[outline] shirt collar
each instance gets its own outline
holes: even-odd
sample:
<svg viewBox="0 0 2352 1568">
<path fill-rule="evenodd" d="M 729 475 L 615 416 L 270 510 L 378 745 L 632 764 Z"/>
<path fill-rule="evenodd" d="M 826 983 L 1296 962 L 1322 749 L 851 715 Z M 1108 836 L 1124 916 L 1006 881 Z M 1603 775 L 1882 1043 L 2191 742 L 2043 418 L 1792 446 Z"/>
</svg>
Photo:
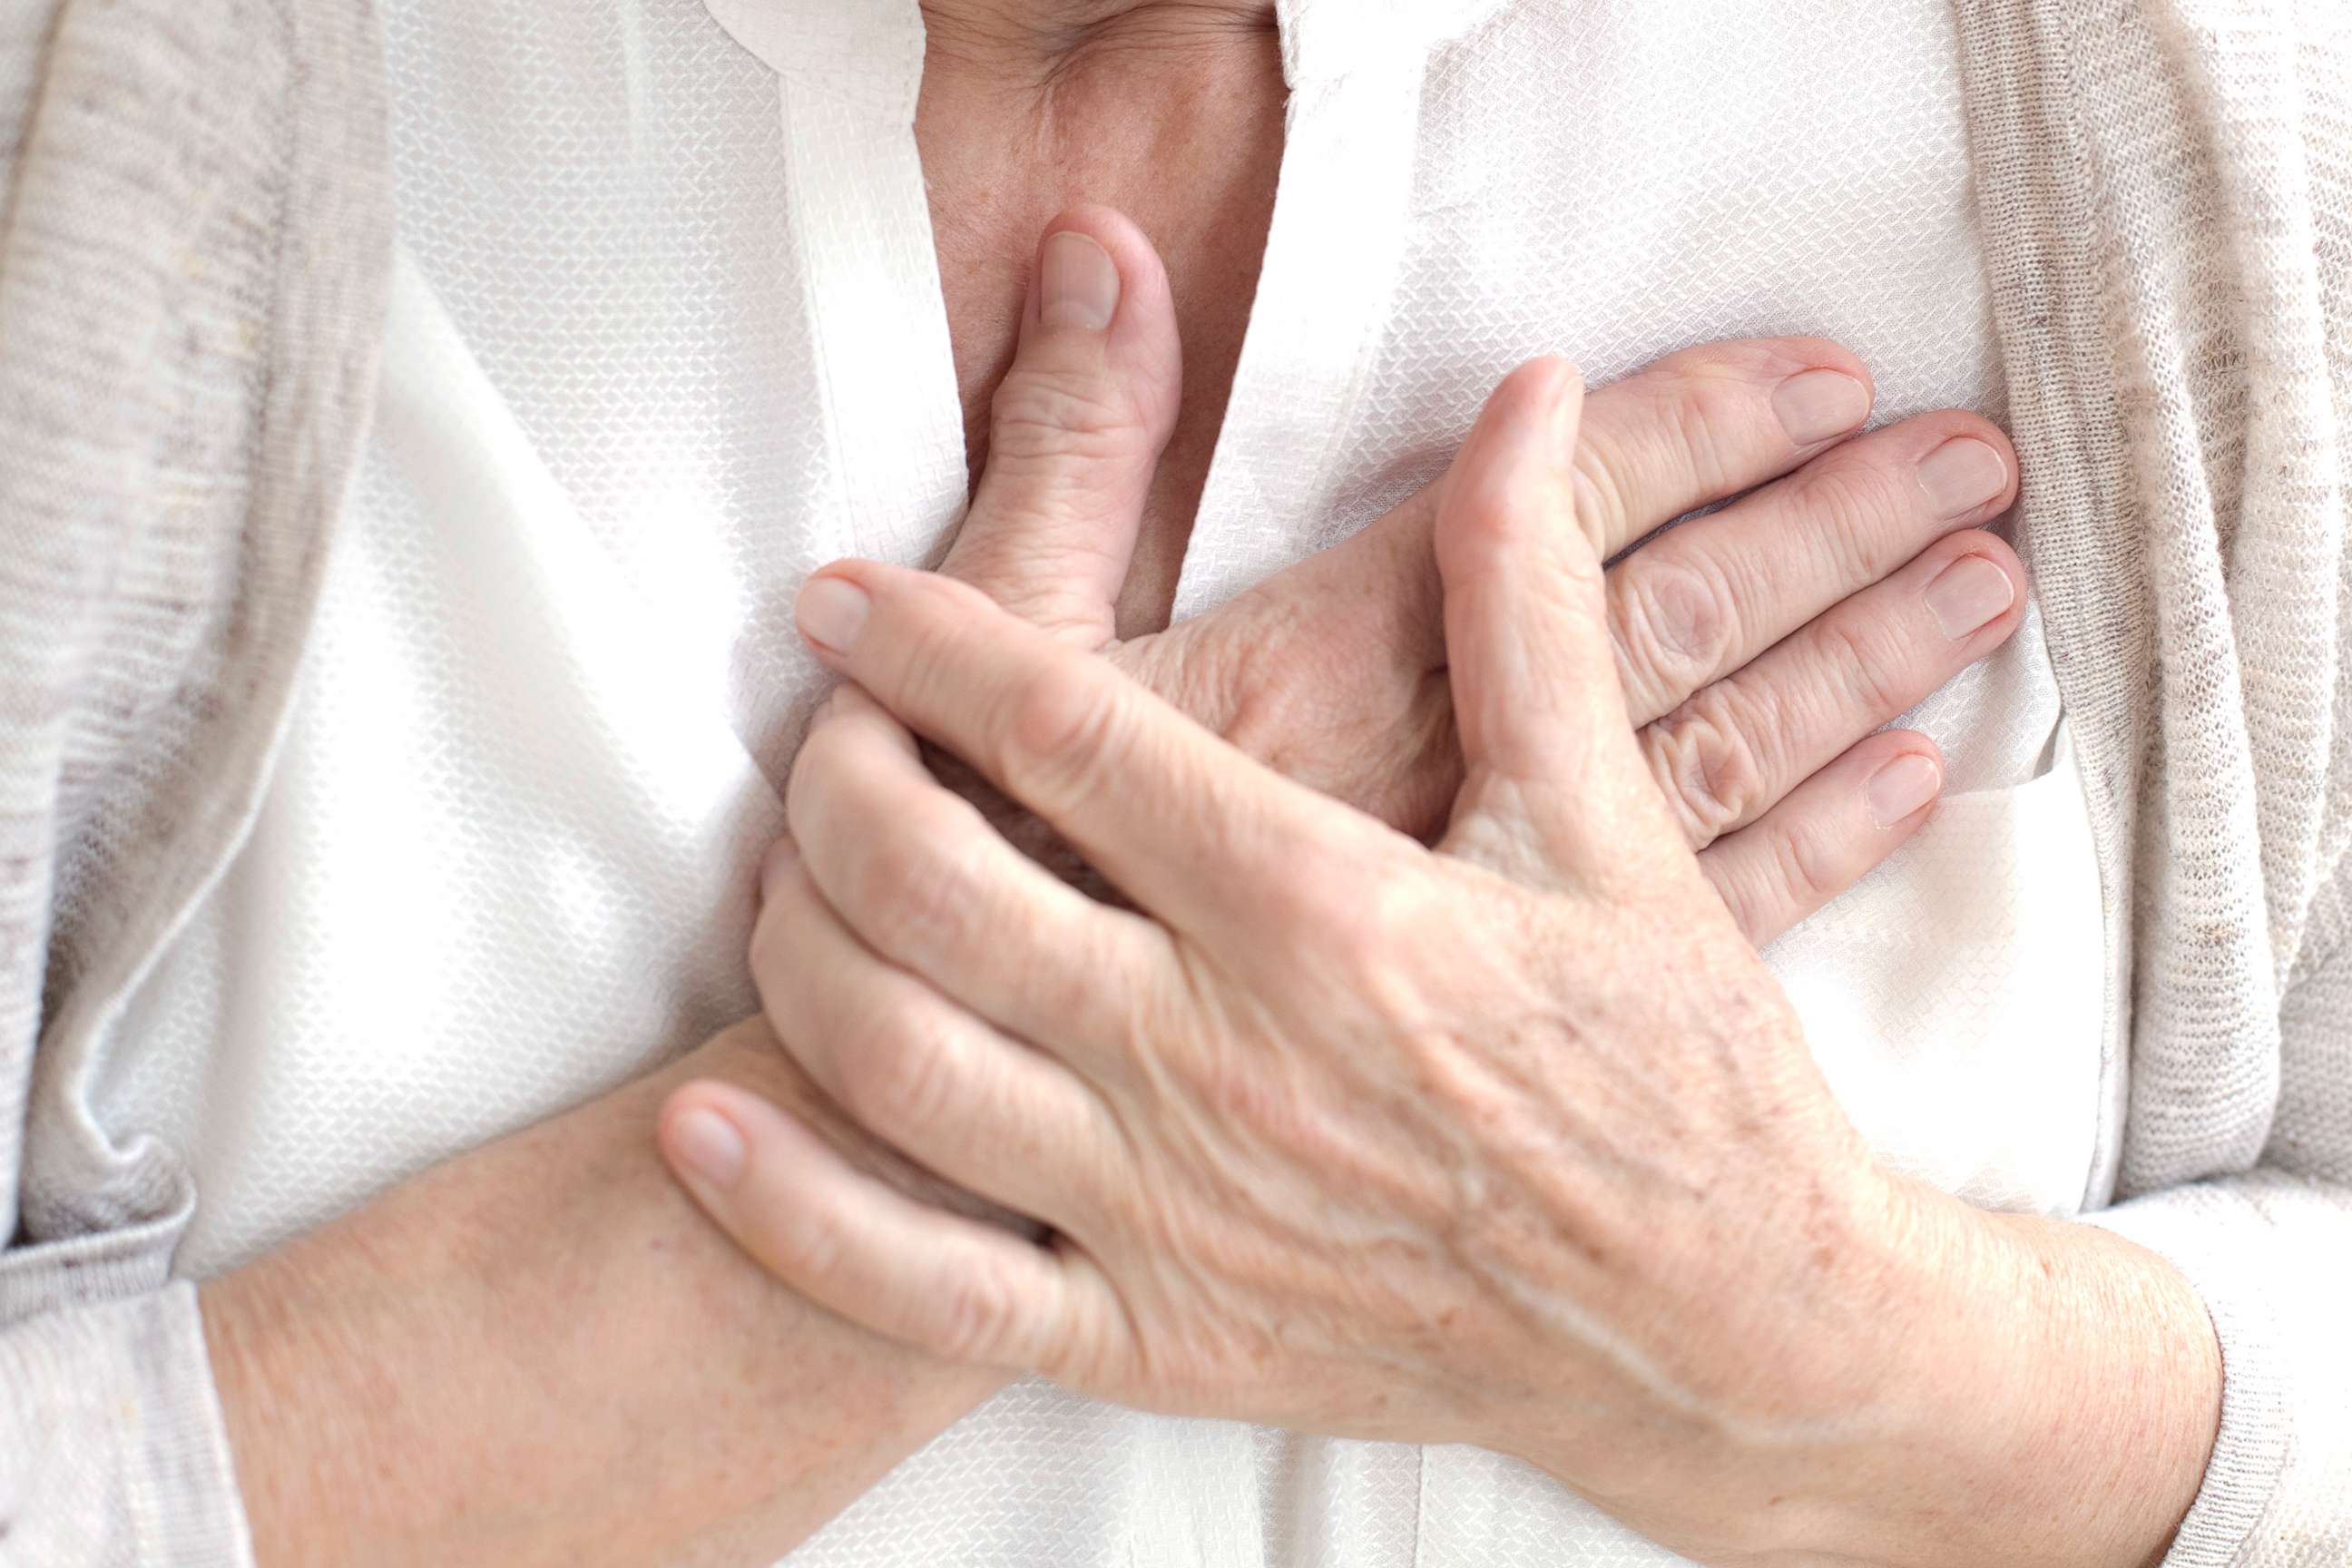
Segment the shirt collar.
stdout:
<svg viewBox="0 0 2352 1568">
<path fill-rule="evenodd" d="M 1369 63 L 1427 52 L 1465 32 L 1502 8 L 1507 0 L 1277 0 L 1286 78 L 1293 89 L 1343 76 Z"/>
<path fill-rule="evenodd" d="M 924 32 L 919 0 L 705 0 L 708 10 L 733 37 L 782 75 L 823 85 L 834 92 L 862 100 L 878 100 L 910 117 L 920 75 Z M 1292 89 L 1335 79 L 1370 63 L 1428 51 L 1474 26 L 1505 5 L 1507 0 L 1276 0 L 1285 77 Z"/>
</svg>

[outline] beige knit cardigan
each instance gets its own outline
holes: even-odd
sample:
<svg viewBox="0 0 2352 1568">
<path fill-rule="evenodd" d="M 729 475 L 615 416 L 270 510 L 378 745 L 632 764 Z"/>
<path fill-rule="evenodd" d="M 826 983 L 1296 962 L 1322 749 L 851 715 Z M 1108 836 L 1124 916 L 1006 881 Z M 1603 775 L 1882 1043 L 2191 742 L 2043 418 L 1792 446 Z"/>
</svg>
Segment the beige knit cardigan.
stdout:
<svg viewBox="0 0 2352 1568">
<path fill-rule="evenodd" d="M 2086 773 L 2107 910 L 2109 1051 L 2128 1052 L 2129 1112 L 2104 1166 L 2118 1203 L 2095 1217 L 2171 1257 L 2205 1294 L 2225 1352 L 2221 1436 L 2172 1564 L 2352 1564 L 2352 0 L 1956 0 L 1989 263 L 2025 479 L 2021 530 Z M 0 1563 L 243 1565 L 250 1554 L 189 1285 L 172 1281 L 172 1255 L 197 1195 L 172 1149 L 97 1126 L 86 1107 L 124 999 L 236 848 L 263 788 L 371 388 L 391 234 L 374 25 L 364 0 L 14 0 L 0 8 Z"/>
</svg>

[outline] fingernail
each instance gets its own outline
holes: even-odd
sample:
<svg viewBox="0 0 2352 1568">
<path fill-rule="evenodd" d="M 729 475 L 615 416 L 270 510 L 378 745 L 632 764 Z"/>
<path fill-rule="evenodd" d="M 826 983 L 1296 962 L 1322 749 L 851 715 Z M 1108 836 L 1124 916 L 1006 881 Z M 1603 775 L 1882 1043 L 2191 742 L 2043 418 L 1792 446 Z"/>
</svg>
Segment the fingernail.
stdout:
<svg viewBox="0 0 2352 1568">
<path fill-rule="evenodd" d="M 1090 331 L 1107 330 L 1115 314 L 1120 294 L 1120 279 L 1115 264 L 1105 248 L 1088 235 L 1066 230 L 1051 235 L 1044 243 L 1041 258 L 1041 322 L 1047 327 L 1072 327 Z"/>
<path fill-rule="evenodd" d="M 746 1152 L 743 1138 L 730 1121 L 714 1111 L 698 1108 L 685 1111 L 672 1121 L 667 1142 L 672 1155 L 705 1184 L 722 1192 L 731 1190 L 744 1166 Z"/>
<path fill-rule="evenodd" d="M 1865 793 L 1873 816 L 1879 827 L 1892 827 L 1916 814 L 1936 798 L 1941 784 L 1941 767 L 1931 758 L 1916 753 L 1906 753 L 1884 765 L 1866 781 Z"/>
<path fill-rule="evenodd" d="M 798 595 L 795 613 L 797 627 L 807 639 L 835 653 L 846 653 L 854 644 L 870 611 L 870 600 L 865 592 L 855 584 L 840 577 L 821 575 L 810 578 Z"/>
<path fill-rule="evenodd" d="M 2006 487 L 2009 477 L 2008 467 L 1999 453 L 1983 441 L 1970 437 L 1950 439 L 1926 456 L 1918 464 L 1918 479 L 1939 517 L 1958 517 L 1991 500 Z"/>
<path fill-rule="evenodd" d="M 762 858 L 760 878 L 761 891 L 763 903 L 772 900 L 782 878 L 791 872 L 798 861 L 797 845 L 789 836 L 780 838 L 771 845 Z"/>
<path fill-rule="evenodd" d="M 1866 419 L 1871 405 L 1871 394 L 1862 382 L 1841 372 L 1817 368 L 1783 380 L 1773 395 L 1773 406 L 1791 442 L 1800 446 L 1813 444 L 1855 429 Z"/>
<path fill-rule="evenodd" d="M 1933 578 L 1925 590 L 1925 598 L 1945 636 L 1955 640 L 1968 637 L 2007 611 L 2015 600 L 2015 587 L 2008 574 L 1992 562 L 1979 555 L 1967 555 L 1954 562 Z"/>
</svg>

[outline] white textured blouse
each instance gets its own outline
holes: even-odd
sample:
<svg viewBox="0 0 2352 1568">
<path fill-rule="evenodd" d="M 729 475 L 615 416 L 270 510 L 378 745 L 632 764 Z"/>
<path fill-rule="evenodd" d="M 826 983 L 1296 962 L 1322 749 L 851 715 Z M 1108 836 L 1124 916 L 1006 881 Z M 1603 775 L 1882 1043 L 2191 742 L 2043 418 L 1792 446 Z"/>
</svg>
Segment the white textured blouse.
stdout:
<svg viewBox="0 0 2352 1568">
<path fill-rule="evenodd" d="M 177 1267 L 198 1277 L 234 1265 L 411 1172 L 631 1077 L 755 1006 L 743 973 L 749 866 L 777 830 L 789 740 L 822 681 L 787 618 L 801 577 L 837 554 L 930 559 L 963 504 L 962 423 L 911 121 L 923 45 L 915 0 L 655 0 L 613 8 L 395 0 L 384 7 L 400 233 L 377 413 L 285 742 L 250 840 L 131 1002 L 97 1114 L 184 1151 L 201 1197 Z M 1178 595 L 1188 616 L 1360 527 L 1440 471 L 1491 385 L 1526 356 L 1565 351 L 1600 383 L 1682 346 L 1728 336 L 1814 332 L 1847 342 L 1876 374 L 1882 421 L 1954 404 L 2001 417 L 2003 395 L 1962 119 L 1954 24 L 1944 0 L 1518 5 L 1393 0 L 1378 8 L 1285 7 L 1289 131 L 1261 286 Z M 1770 952 L 1834 1088 L 1887 1161 L 1974 1202 L 2065 1214 L 2105 1200 L 2113 1173 L 2124 1063 L 2105 1048 L 2104 919 L 2088 821 L 2039 618 L 1915 716 L 1946 750 L 1950 795 L 1893 862 Z M 1481 1451 L 1339 1441 L 1122 1411 L 1030 1382 L 1014 1386 L 908 1461 L 794 1557 L 808 1563 L 1428 1567 L 1675 1562 L 1530 1469 Z"/>
<path fill-rule="evenodd" d="M 678 0 L 593 0 L 391 15 L 408 242 L 395 312 L 385 66 L 371 0 L 193 7 L 178 0 L 18 0 L 0 23 L 0 1563 L 250 1568 L 250 1549 L 189 1274 L 223 1266 L 422 1163 L 680 1047 L 741 1005 L 738 862 L 772 826 L 781 737 L 809 683 L 782 623 L 800 571 L 842 547 L 916 553 L 952 510 L 940 450 L 911 445 L 856 467 L 891 414 L 852 384 L 861 345 L 940 365 L 911 186 L 908 0 L 778 0 L 772 71 Z M 2155 1247 L 2200 1292 L 2223 1354 L 2218 1437 L 2165 1568 L 2309 1568 L 2352 1562 L 2352 11 L 2338 0 L 1951 0 L 1986 294 L 1971 299 L 1959 176 L 1924 5 L 1622 6 L 1597 0 L 1279 0 L 1295 100 L 1290 165 L 1236 422 L 1189 604 L 1432 469 L 1492 376 L 1525 349 L 1571 347 L 1605 373 L 1686 337 L 1800 325 L 1844 334 L 1878 364 L 1894 409 L 1969 395 L 1988 299 L 2025 482 L 2019 525 L 2099 874 L 2100 1089 L 2124 1081 L 2126 1110 L 2086 1132 L 2088 1222 Z M 1643 1561 L 1644 1551 L 1507 1465 L 1123 1416 L 1023 1387 L 948 1436 L 808 1548 L 812 1561 Z M 1925 1013 L 1846 1036 L 1808 998 L 1817 1048 L 1885 1073 L 1832 1073 L 1887 1154 L 1965 1189 L 2011 1163 L 2034 1061 L 1995 1025 Z M 2056 840 L 2017 826 L 1954 849 L 2032 875 L 2033 896 L 1955 912 L 1931 879 L 1895 917 L 1980 934 L 2034 916 Z M 2067 792 L 1961 711 L 1930 721 L 1987 768 L 1965 791 Z M 1966 978 L 1878 973 L 1895 996 L 2006 997 L 2027 942 Z M 2011 1091 L 1928 1109 L 1903 1084 L 1932 1055 Z M 2028 644 L 1981 675 L 2035 712 Z M 2043 1051 L 2074 1050 L 2056 992 L 2022 1026 Z M 346 519 L 337 504 L 366 428 L 368 479 Z M 1704 89 L 1639 120 L 1686 70 Z M 1939 280 L 1898 306 L 1891 278 Z"/>
</svg>

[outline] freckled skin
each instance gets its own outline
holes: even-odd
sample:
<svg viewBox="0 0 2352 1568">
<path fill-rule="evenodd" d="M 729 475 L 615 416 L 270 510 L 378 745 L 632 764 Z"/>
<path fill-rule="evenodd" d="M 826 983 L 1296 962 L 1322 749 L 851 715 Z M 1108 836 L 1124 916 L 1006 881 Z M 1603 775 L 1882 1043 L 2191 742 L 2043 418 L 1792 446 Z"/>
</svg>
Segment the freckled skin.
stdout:
<svg viewBox="0 0 2352 1568">
<path fill-rule="evenodd" d="M 851 561 L 824 575 L 864 605 L 838 638 L 822 615 L 812 645 L 864 696 L 814 734 L 795 773 L 793 876 L 769 888 L 753 970 L 781 1039 L 877 1136 L 1053 1227 L 1045 1251 L 887 1200 L 798 1142 L 778 1141 L 761 1201 L 731 1197 L 714 1212 L 768 1267 L 835 1311 L 950 1358 L 1020 1367 L 1118 1404 L 1390 1440 L 1476 1443 L 1530 1460 L 1649 1537 L 1723 1568 L 1797 1568 L 1826 1562 L 2150 1562 L 2194 1489 L 2218 1398 L 2209 1331 L 2186 1284 L 2116 1237 L 1985 1215 L 1877 1168 L 1811 1059 L 1794 1018 L 1626 738 L 1598 534 L 1556 454 L 1577 444 L 1579 398 L 1557 361 L 1507 377 L 1443 479 L 1431 546 L 1442 581 L 1446 666 L 1465 768 L 1437 851 L 1249 764 L 1125 682 L 1098 647 L 1020 623 L 965 581 Z M 1133 896 L 1117 918 L 1087 906 L 950 815 L 891 714 L 991 772 Z M 2133 1474 L 2108 1463 L 2109 1404 L 2085 1392 L 2142 1385 L 2150 1352 L 2184 1373 L 2131 1414 Z M 887 997 L 926 1077 L 853 1026 Z M 924 919 L 944 885 L 973 917 L 946 933 Z M 1067 401 L 1081 415 L 1109 405 L 1077 367 Z M 2105 1276 L 2150 1310 L 2121 1325 Z M 1054 485 L 1028 503 L 1051 517 L 1070 490 Z"/>
<path fill-rule="evenodd" d="M 727 1090 L 918 1200 L 1013 1224 L 865 1137 L 756 1019 L 724 1032 L 668 1069 L 411 1178 L 325 1229 L 203 1287 L 204 1330 L 258 1563 L 680 1564 L 772 1562 L 1003 1382 L 999 1373 L 943 1363 L 811 1305 L 696 1213 L 654 1151 L 659 1108 Z M 975 430 L 1006 362 L 1038 224 L 1074 197 L 1116 202 L 1141 218 L 1166 252 L 1189 360 L 1182 423 L 1150 497 L 1145 547 L 1120 617 L 1128 631 L 1163 618 L 1254 295 L 1279 154 L 1282 93 L 1266 5 L 1241 0 L 925 0 L 934 51 L 920 123 L 964 405 Z M 1434 622 L 1424 523 L 1367 534 L 1261 592 L 1245 612 L 1196 621 L 1219 641 L 1163 639 L 1139 665 L 1192 713 L 1313 785 L 1406 826 L 1432 827 L 1459 780 L 1443 668 L 1419 653 Z M 1395 1364 L 1433 1366 L 1493 1318 L 1486 1293 L 1416 1296 L 1431 1252 L 1399 1224 L 1477 1179 L 1443 1169 L 1386 1183 L 1394 1200 L 1358 1226 L 1367 1238 L 1321 1274 L 1317 1310 L 1194 1328 L 1202 1363 L 1276 1367 L 1349 1323 L 1391 1323 Z M 1365 1126 L 1406 1121 L 1422 1095 L 1394 1090 L 1271 1116 L 1370 1170 Z M 1850 355 L 1795 340 L 1692 352 L 1760 395 L 1793 369 Z M 2113 1439 L 2052 1422 L 2046 1478 L 2069 1456 L 2148 1453 L 2156 1417 L 2123 1405 Z M 1327 1363 L 1318 1376 L 1344 1394 L 1301 1409 L 1326 1426 L 1349 1404 L 1393 1426 L 1400 1395 Z M 1528 1203 L 1440 1237 L 1487 1256 L 1530 1243 Z M 1244 1256 L 1227 1248 L 1234 1282 L 1262 1290 L 1306 1250 L 1287 1233 Z M 1679 371 L 1621 404 L 1622 450 L 1654 457 L 1638 410 L 1679 407 Z M 1628 541 L 1694 503 L 1612 484 Z M 2187 1361 L 2107 1314 L 2090 1327 L 2137 1366 Z M 2082 1373 L 2053 1396 L 2063 1413 L 2107 1411 L 2114 1381 Z M 1630 1406 L 1615 1387 L 1543 1398 L 1545 1420 Z M 2061 1304 L 2101 1280 L 2070 1255 L 2034 1276 Z M 2031 1364 L 1964 1378 L 1969 1396 L 2053 1383 Z M 1738 490 L 1788 471 L 1800 456 L 1746 447 Z M 1157 1210 L 1136 1227 L 1147 1246 L 1181 1256 L 1182 1217 Z M 1633 1268 L 1654 1257 L 1618 1228 L 1590 1268 Z M 1225 1167 L 1212 1214 L 1241 1207 L 1257 1183 L 1237 1162 Z M 1674 1156 L 1596 1142 L 1613 1166 L 1674 1168 Z M 1991 1536 L 2033 1561 L 2062 1561 L 1995 1516 Z M 1118 1042 L 1130 1056 L 1158 1026 L 1147 1012 Z M 2021 1518 L 2045 1528 L 2062 1510 L 2026 1496 Z M 1929 1477 L 1950 1471 L 1939 1406 Z M 1240 678 L 1271 665 L 1297 677 L 1269 689 Z M 1786 922 L 1792 907 L 1749 896 L 1742 909 Z M 1609 1078 L 1612 1117 L 1641 1079 Z M 1523 1355 L 1509 1369 L 1528 1392 L 1540 1367 Z M 1404 713 L 1412 744 L 1384 749 Z M 1667 1121 L 1668 1144 L 1704 1142 Z M 1286 1102 L 1240 1087 L 1245 1103 Z"/>
</svg>

